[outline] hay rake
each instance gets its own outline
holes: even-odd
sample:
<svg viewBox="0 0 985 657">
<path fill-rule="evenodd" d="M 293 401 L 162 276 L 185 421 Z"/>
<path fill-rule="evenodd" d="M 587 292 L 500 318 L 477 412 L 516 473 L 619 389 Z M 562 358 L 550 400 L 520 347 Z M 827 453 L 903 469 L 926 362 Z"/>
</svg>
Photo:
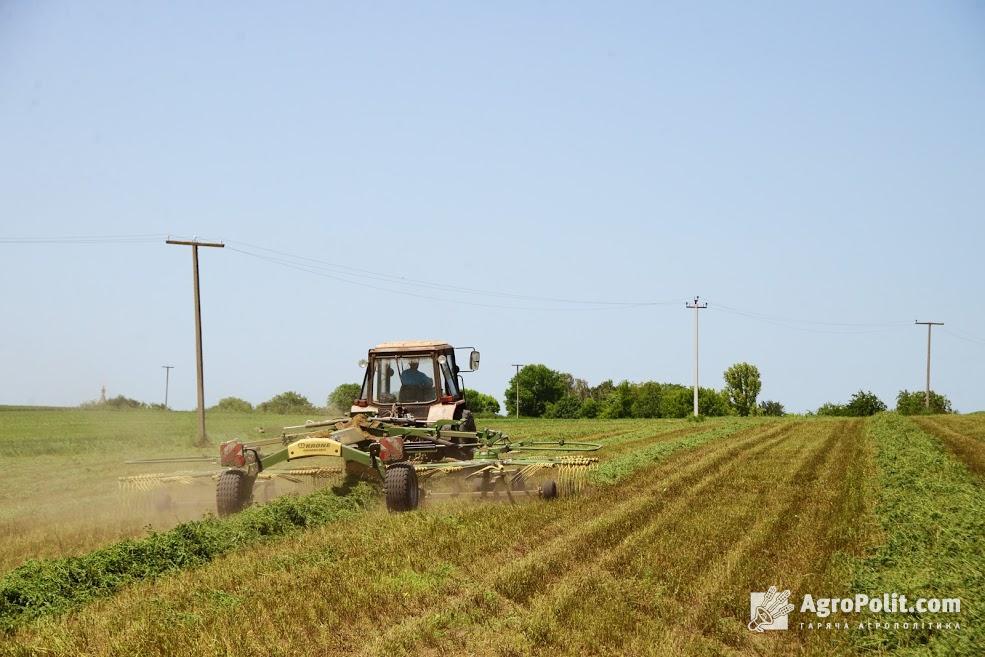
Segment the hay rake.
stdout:
<svg viewBox="0 0 985 657">
<path fill-rule="evenodd" d="M 221 517 L 239 511 L 259 497 L 263 501 L 271 496 L 270 482 L 280 479 L 294 483 L 336 477 L 360 478 L 382 482 L 388 508 L 394 512 L 416 509 L 422 498 L 453 496 L 503 497 L 511 501 L 524 497 L 552 498 L 579 492 L 598 459 L 569 452 L 593 452 L 601 448 L 601 444 L 559 441 L 514 441 L 498 430 L 463 431 L 459 421 L 445 420 L 432 424 L 409 417 L 382 419 L 360 415 L 286 428 L 279 440 L 250 444 L 234 440 L 221 443 L 217 462 L 223 469 L 146 474 L 119 477 L 122 490 L 148 492 L 167 487 L 215 481 L 217 511 Z M 325 456 L 330 464 L 313 467 L 283 467 L 287 462 Z M 167 460 L 156 459 L 130 463 L 159 463 Z"/>
</svg>

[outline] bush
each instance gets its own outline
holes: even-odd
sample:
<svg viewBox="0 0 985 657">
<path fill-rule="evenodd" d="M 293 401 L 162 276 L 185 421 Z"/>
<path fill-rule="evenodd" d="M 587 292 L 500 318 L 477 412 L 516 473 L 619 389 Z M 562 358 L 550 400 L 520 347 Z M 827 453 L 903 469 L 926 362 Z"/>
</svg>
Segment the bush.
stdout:
<svg viewBox="0 0 985 657">
<path fill-rule="evenodd" d="M 661 417 L 670 418 L 684 418 L 693 415 L 693 388 L 689 388 L 676 384 L 664 384 L 660 407 Z M 699 414 L 709 417 L 730 415 L 730 406 L 724 392 L 720 392 L 710 388 L 699 388 L 698 403 Z"/>
<path fill-rule="evenodd" d="M 360 384 L 354 383 L 345 383 L 337 386 L 327 399 L 327 406 L 341 413 L 348 413 L 351 409 L 356 399 L 358 399 L 361 392 L 361 388 Z"/>
<path fill-rule="evenodd" d="M 829 402 L 824 404 L 817 410 L 816 415 L 819 416 L 845 416 L 848 414 L 845 406 Z"/>
<path fill-rule="evenodd" d="M 636 387 L 629 382 L 624 380 L 617 386 L 612 391 L 604 401 L 601 412 L 601 417 L 607 419 L 628 418 L 633 416 L 633 408 L 636 401 Z"/>
<path fill-rule="evenodd" d="M 771 400 L 760 402 L 758 409 L 759 415 L 777 417 L 785 415 L 785 409 L 781 402 Z"/>
<path fill-rule="evenodd" d="M 466 407 L 473 412 L 474 415 L 497 415 L 500 411 L 500 406 L 499 401 L 492 396 L 471 389 L 465 388 L 463 392 L 466 402 Z"/>
<path fill-rule="evenodd" d="M 637 385 L 635 398 L 632 403 L 631 416 L 637 418 L 660 418 L 660 407 L 663 386 L 657 382 L 647 381 Z"/>
<path fill-rule="evenodd" d="M 563 397 L 556 402 L 547 405 L 544 416 L 545 418 L 560 419 L 570 419 L 579 417 L 583 405 L 581 401 L 573 395 L 570 394 Z"/>
<path fill-rule="evenodd" d="M 593 398 L 590 397 L 584 401 L 580 407 L 578 417 L 593 419 L 598 417 L 600 410 L 600 403 Z"/>
<path fill-rule="evenodd" d="M 118 410 L 146 408 L 147 404 L 134 399 L 128 398 L 122 395 L 104 400 L 87 402 L 80 405 L 81 408 L 116 409 Z"/>
<path fill-rule="evenodd" d="M 256 410 L 261 412 L 283 414 L 302 413 L 314 411 L 315 408 L 307 398 L 294 391 L 289 391 L 280 394 L 261 404 L 257 405 Z"/>
<path fill-rule="evenodd" d="M 227 397 L 220 400 L 213 408 L 214 410 L 228 412 L 252 412 L 253 408 L 252 404 L 245 400 L 235 397 Z"/>
<path fill-rule="evenodd" d="M 887 409 L 886 404 L 879 399 L 875 394 L 870 391 L 864 391 L 860 390 L 853 394 L 848 404 L 844 407 L 848 416 L 862 417 L 874 415 Z"/>
<path fill-rule="evenodd" d="M 944 396 L 933 391 L 930 391 L 930 405 L 929 410 L 925 404 L 925 392 L 901 390 L 898 394 L 897 398 L 896 411 L 904 415 L 941 414 L 948 414 L 953 412 L 951 402 Z"/>
</svg>

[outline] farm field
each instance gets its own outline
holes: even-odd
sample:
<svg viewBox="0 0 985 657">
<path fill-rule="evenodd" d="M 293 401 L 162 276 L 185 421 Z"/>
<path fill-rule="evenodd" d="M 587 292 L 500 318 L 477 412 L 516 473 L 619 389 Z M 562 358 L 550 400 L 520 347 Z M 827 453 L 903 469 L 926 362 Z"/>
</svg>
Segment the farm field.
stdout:
<svg viewBox="0 0 985 657">
<path fill-rule="evenodd" d="M 242 543 L 200 565 L 129 583 L 61 614 L 33 612 L 13 621 L 2 650 L 10 654 L 193 654 L 528 655 L 981 654 L 985 633 L 982 535 L 985 531 L 985 499 L 974 463 L 952 447 L 941 427 L 973 441 L 985 433 L 985 416 L 907 419 L 885 413 L 871 418 L 803 419 L 721 418 L 698 423 L 668 420 L 493 420 L 489 425 L 520 437 L 596 440 L 606 444 L 588 490 L 574 497 L 517 504 L 448 501 L 407 514 L 390 514 L 374 499 L 309 529 Z M 50 469 L 85 463 L 35 514 L 25 490 L 44 490 L 23 472 L 3 483 L 2 514 L 10 528 L 0 542 L 6 572 L 28 557 L 78 554 L 140 531 L 135 522 L 81 532 L 56 524 L 41 524 L 29 542 L 16 538 L 17 529 L 71 501 L 73 484 L 109 493 L 119 472 L 112 459 L 189 453 L 192 415 L 127 411 L 79 420 L 86 411 L 7 411 L 0 415 L 0 444 L 9 473 L 43 453 Z M 749 593 L 771 586 L 839 598 L 861 591 L 962 598 L 961 630 L 829 631 L 798 627 L 814 617 L 793 612 L 788 632 L 749 632 Z M 279 418 L 247 414 L 211 419 L 213 441 Z M 7 577 L 0 586 L 0 613 L 12 613 L 19 603 Z M 31 436 L 26 413 L 54 414 L 44 432 Z"/>
<path fill-rule="evenodd" d="M 176 510 L 163 511 L 135 504 L 136 497 L 119 495 L 118 476 L 193 468 L 199 465 L 170 464 L 141 466 L 125 465 L 126 460 L 203 455 L 214 456 L 216 448 L 194 449 L 195 414 L 186 412 L 55 409 L 0 407 L 0 546 L 0 571 L 4 571 L 30 557 L 48 557 L 81 552 L 121 537 L 144 534 L 148 525 L 160 530 L 199 516 L 215 506 L 211 486 L 204 486 L 201 497 Z M 303 423 L 306 417 L 257 414 L 208 413 L 210 439 L 214 444 L 238 436 L 256 437 L 258 426 L 276 437 L 282 426 Z"/>
</svg>

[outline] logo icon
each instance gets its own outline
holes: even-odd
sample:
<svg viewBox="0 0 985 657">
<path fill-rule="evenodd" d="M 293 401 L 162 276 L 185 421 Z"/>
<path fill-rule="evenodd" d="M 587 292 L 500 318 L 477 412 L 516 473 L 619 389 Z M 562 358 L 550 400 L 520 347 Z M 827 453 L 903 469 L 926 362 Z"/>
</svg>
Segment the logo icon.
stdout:
<svg viewBox="0 0 985 657">
<path fill-rule="evenodd" d="M 747 626 L 749 630 L 761 633 L 768 630 L 788 630 L 787 614 L 794 609 L 794 605 L 787 603 L 791 591 L 787 590 L 778 593 L 776 586 L 770 586 L 768 592 L 750 592 L 750 621 Z"/>
</svg>

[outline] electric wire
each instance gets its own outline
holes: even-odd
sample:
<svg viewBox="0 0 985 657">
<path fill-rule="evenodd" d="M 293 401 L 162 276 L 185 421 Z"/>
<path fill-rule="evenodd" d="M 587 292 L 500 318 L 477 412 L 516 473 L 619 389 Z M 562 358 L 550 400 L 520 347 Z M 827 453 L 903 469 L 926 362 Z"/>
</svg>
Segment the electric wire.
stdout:
<svg viewBox="0 0 985 657">
<path fill-rule="evenodd" d="M 631 309 L 678 305 L 680 300 L 605 301 L 536 295 L 469 287 L 400 276 L 287 252 L 241 241 L 227 240 L 226 249 L 271 264 L 351 285 L 386 293 L 438 302 L 504 310 L 545 311 L 589 311 Z M 882 322 L 837 322 L 786 317 L 739 308 L 711 301 L 709 309 L 795 331 L 836 335 L 853 335 L 881 333 L 911 325 L 909 320 Z M 153 243 L 173 236 L 163 233 L 80 235 L 35 237 L 0 237 L 0 244 L 59 244 L 80 245 Z M 944 332 L 960 340 L 985 347 L 985 339 L 941 326 Z M 434 296 L 440 294 L 554 305 L 511 305 L 474 300 Z M 422 293 L 421 288 L 431 291 L 435 294 Z"/>
<path fill-rule="evenodd" d="M 554 303 L 599 306 L 633 307 L 663 305 L 675 305 L 680 302 L 676 299 L 657 301 L 612 301 L 586 300 L 530 295 L 465 287 L 393 275 L 370 270 L 352 267 L 314 258 L 306 257 L 247 243 L 231 240 L 227 244 L 238 244 L 242 249 L 235 249 L 245 254 L 250 250 L 257 250 L 274 254 L 281 257 L 278 262 L 290 262 L 297 261 L 301 264 L 333 272 L 339 270 L 348 275 L 359 275 L 375 280 L 403 285 L 423 286 L 438 291 L 453 293 L 460 293 L 528 301 L 537 301 Z M 253 255 L 260 256 L 255 253 L 249 253 Z"/>
<path fill-rule="evenodd" d="M 505 310 L 550 311 L 575 311 L 614 310 L 655 305 L 655 302 L 629 303 L 622 303 L 618 305 L 589 305 L 593 302 L 583 302 L 583 306 L 556 307 L 507 305 L 433 296 L 410 290 L 401 290 L 374 284 L 340 275 L 311 266 L 301 264 L 281 258 L 276 258 L 229 246 L 227 242 L 226 249 L 254 258 L 291 269 L 349 284 L 392 294 L 439 302 Z M 411 285 L 409 280 L 403 284 Z"/>
</svg>

